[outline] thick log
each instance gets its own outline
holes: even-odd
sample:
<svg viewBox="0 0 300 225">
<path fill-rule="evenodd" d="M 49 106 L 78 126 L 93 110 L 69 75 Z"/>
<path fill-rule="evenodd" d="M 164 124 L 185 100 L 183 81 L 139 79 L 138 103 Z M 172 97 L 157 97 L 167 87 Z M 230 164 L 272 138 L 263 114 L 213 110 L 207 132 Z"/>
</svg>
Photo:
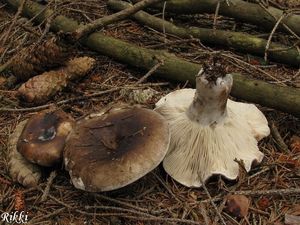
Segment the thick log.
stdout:
<svg viewBox="0 0 300 225">
<path fill-rule="evenodd" d="M 149 70 L 161 60 L 165 63 L 157 69 L 155 74 L 165 79 L 181 82 L 188 81 L 193 84 L 195 83 L 195 76 L 201 67 L 201 65 L 189 62 L 166 52 L 142 48 L 124 41 L 107 36 L 97 31 L 89 36 L 81 42 L 101 54 L 108 56 L 123 63 L 146 70 Z M 251 79 L 239 74 L 233 74 L 234 80 L 233 88 L 231 94 L 235 97 L 276 109 L 293 114 L 294 115 L 300 117 L 300 90 L 288 87 L 283 87 L 256 80 Z M 44 20 L 46 15 L 51 15 L 53 12 L 38 4 L 27 0 L 23 10 L 23 14 L 31 18 L 37 15 L 36 20 L 40 22 Z M 52 20 L 51 28 L 54 31 L 74 32 L 79 26 L 78 22 L 63 16 L 58 16 Z M 19 6 L 21 0 L 6 0 L 7 3 L 15 8 Z"/>
<path fill-rule="evenodd" d="M 172 23 L 151 15 L 148 12 L 140 11 L 133 15 L 136 20 L 144 25 L 148 26 L 159 31 L 164 31 L 167 33 L 175 35 L 182 38 L 187 38 L 192 37 L 200 39 L 202 43 L 208 44 L 214 46 L 216 45 L 223 46 L 234 49 L 241 52 L 248 53 L 256 55 L 264 56 L 267 43 L 267 40 L 260 38 L 255 37 L 255 36 L 239 32 L 235 32 L 220 30 L 216 30 L 204 28 L 199 28 L 195 27 L 191 28 L 186 28 L 177 26 Z M 269 47 L 268 55 L 269 59 L 276 62 L 288 64 L 299 68 L 300 62 L 300 54 L 297 48 L 289 48 L 286 46 L 272 42 Z M 131 4 L 123 1 L 117 0 L 109 0 L 108 4 L 112 9 L 117 10 L 123 10 L 127 8 L 132 6 Z M 286 49 L 279 51 L 272 51 L 272 49 Z"/>
<path fill-rule="evenodd" d="M 242 0 L 230 0 L 228 6 L 226 1 L 214 0 L 169 0 L 166 5 L 166 12 L 170 12 L 178 14 L 187 14 L 210 13 L 215 13 L 216 7 L 220 1 L 219 15 L 235 18 L 236 20 L 256 25 L 264 28 L 271 31 L 277 21 L 285 12 L 279 9 L 270 6 L 265 9 L 261 6 L 259 4 L 247 2 Z M 286 25 L 300 37 L 300 16 L 295 14 L 289 14 L 281 21 Z M 160 10 L 163 8 L 162 4 L 158 4 L 154 6 Z M 278 27 L 282 29 L 282 30 L 286 30 L 282 25 Z M 136 2 L 137 0 L 133 1 Z"/>
</svg>

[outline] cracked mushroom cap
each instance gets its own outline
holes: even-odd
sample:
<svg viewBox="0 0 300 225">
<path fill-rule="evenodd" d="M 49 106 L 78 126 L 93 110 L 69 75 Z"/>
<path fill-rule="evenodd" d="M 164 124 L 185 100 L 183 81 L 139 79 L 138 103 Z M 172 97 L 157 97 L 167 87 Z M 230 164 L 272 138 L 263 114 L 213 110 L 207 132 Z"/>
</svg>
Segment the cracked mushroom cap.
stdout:
<svg viewBox="0 0 300 225">
<path fill-rule="evenodd" d="M 20 153 L 28 160 L 33 163 L 43 166 L 52 166 L 58 163 L 62 160 L 62 156 L 67 136 L 69 135 L 75 124 L 75 121 L 67 114 L 61 110 L 56 110 L 51 112 L 47 112 L 43 111 L 31 117 L 28 121 L 18 141 L 17 148 Z"/>
<path fill-rule="evenodd" d="M 92 192 L 109 191 L 123 187 L 137 180 L 145 175 L 159 165 L 167 152 L 170 138 L 168 125 L 162 116 L 152 110 L 141 108 L 126 106 L 112 108 L 109 111 L 92 115 L 78 122 L 76 128 L 71 134 L 68 140 L 64 153 L 65 168 L 69 171 L 72 183 L 76 188 Z"/>
<path fill-rule="evenodd" d="M 156 111 L 165 117 L 169 124 L 171 136 L 170 146 L 167 154 L 163 162 L 163 166 L 167 173 L 177 181 L 182 184 L 189 187 L 200 187 L 204 181 L 214 174 L 220 174 L 229 179 L 235 179 L 239 173 L 239 165 L 234 159 L 243 160 L 246 170 L 249 171 L 253 162 L 261 162 L 263 158 L 263 153 L 258 150 L 257 141 L 269 135 L 270 132 L 266 118 L 255 105 L 236 102 L 227 99 L 232 85 L 232 77 L 228 74 L 212 80 L 208 79 L 205 73 L 205 72 L 196 78 L 196 89 L 184 89 L 172 92 L 161 99 L 156 103 Z"/>
</svg>

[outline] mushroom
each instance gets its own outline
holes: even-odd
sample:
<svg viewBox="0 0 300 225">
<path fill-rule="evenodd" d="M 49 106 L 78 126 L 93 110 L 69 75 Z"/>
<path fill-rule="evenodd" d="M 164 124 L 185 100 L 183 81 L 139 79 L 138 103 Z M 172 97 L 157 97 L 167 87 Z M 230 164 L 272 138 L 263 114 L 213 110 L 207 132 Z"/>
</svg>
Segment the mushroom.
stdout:
<svg viewBox="0 0 300 225">
<path fill-rule="evenodd" d="M 31 117 L 28 121 L 19 139 L 17 146 L 17 150 L 28 160 L 33 163 L 43 166 L 52 166 L 58 163 L 62 160 L 62 154 L 65 144 L 66 139 L 70 132 L 73 128 L 76 122 L 67 114 L 61 110 L 56 110 L 51 112 L 41 112 Z"/>
<path fill-rule="evenodd" d="M 38 185 L 40 179 L 42 174 L 41 170 L 39 166 L 31 163 L 20 154 L 17 150 L 17 143 L 20 136 L 28 120 L 24 120 L 18 124 L 17 125 L 13 133 L 9 136 L 8 145 L 8 154 L 7 158 L 8 164 L 8 170 L 10 175 L 14 182 L 15 181 L 16 181 L 26 187 L 33 187 Z"/>
<path fill-rule="evenodd" d="M 196 89 L 186 89 L 178 90 L 168 94 L 157 102 L 155 110 L 165 117 L 169 124 L 171 136 L 171 140 L 168 152 L 163 162 L 163 166 L 167 173 L 177 181 L 182 184 L 189 187 L 200 187 L 204 181 L 215 174 L 220 174 L 229 179 L 234 179 L 238 176 L 239 170 L 239 166 L 235 159 L 239 160 L 243 160 L 246 170 L 250 171 L 252 162 L 261 162 L 263 158 L 263 153 L 258 150 L 257 141 L 269 135 L 270 132 L 266 118 L 255 105 L 251 104 L 241 103 L 229 100 L 228 98 L 233 82 L 232 76 L 226 73 L 224 68 L 216 62 L 205 66 L 201 69 L 196 77 Z"/>
<path fill-rule="evenodd" d="M 91 115 L 77 122 L 76 128 L 72 131 L 68 139 L 64 153 L 64 160 L 66 169 L 68 170 L 73 184 L 76 188 L 92 192 L 107 191 L 118 189 L 137 180 L 158 166 L 163 159 L 168 149 L 170 138 L 168 125 L 162 116 L 152 110 L 141 108 L 134 106 L 122 106 L 114 106 L 110 109 L 97 114 Z"/>
</svg>

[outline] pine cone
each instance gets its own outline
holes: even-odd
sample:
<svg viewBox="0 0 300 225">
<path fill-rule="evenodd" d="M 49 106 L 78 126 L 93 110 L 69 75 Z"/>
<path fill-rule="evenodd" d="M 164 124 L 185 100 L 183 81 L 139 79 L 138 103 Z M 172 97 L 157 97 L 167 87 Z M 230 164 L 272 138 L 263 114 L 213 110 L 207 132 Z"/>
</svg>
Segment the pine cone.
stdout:
<svg viewBox="0 0 300 225">
<path fill-rule="evenodd" d="M 66 87 L 69 81 L 83 77 L 86 74 L 92 69 L 95 62 L 94 58 L 86 57 L 75 58 L 70 60 L 66 65 L 66 66 L 54 71 L 50 71 L 34 77 L 29 80 L 21 86 L 18 90 L 19 95 L 28 102 L 37 104 L 41 104 L 47 101 L 58 92 L 62 90 L 65 86 Z"/>
<path fill-rule="evenodd" d="M 34 76 L 53 68 L 58 67 L 64 64 L 64 62 L 68 59 L 70 54 L 67 48 L 63 46 L 54 38 L 45 41 L 39 45 L 32 45 L 28 47 L 21 50 L 20 53 L 13 57 L 11 64 L 10 63 L 9 68 L 17 78 L 18 80 L 25 81 Z"/>
</svg>

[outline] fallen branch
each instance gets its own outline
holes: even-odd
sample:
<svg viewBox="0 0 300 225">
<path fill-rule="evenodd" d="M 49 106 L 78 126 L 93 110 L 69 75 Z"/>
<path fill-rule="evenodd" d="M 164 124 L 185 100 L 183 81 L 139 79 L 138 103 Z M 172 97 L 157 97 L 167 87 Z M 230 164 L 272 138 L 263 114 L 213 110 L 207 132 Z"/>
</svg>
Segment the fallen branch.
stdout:
<svg viewBox="0 0 300 225">
<path fill-rule="evenodd" d="M 279 9 L 269 6 L 266 10 L 258 4 L 248 2 L 240 0 L 230 0 L 229 6 L 225 1 L 215 0 L 171 0 L 167 2 L 166 8 L 166 12 L 170 12 L 178 14 L 187 14 L 210 13 L 215 13 L 216 7 L 220 1 L 220 5 L 218 14 L 221 15 L 234 18 L 238 21 L 244 22 L 257 25 L 257 26 L 262 27 L 270 31 L 272 30 L 278 20 L 285 12 Z M 282 20 L 283 25 L 284 24 L 293 31 L 300 37 L 300 16 L 294 14 L 286 17 Z M 155 7 L 161 10 L 164 4 L 156 4 Z M 278 27 L 282 30 L 287 30 L 282 24 Z M 137 3 L 137 0 L 133 1 Z"/>
<path fill-rule="evenodd" d="M 247 34 L 239 32 L 226 31 L 222 30 L 215 30 L 204 28 L 198 28 L 194 27 L 190 28 L 186 28 L 177 26 L 172 23 L 151 15 L 143 11 L 140 11 L 133 15 L 133 16 L 137 21 L 145 25 L 162 32 L 163 31 L 170 34 L 175 35 L 184 39 L 192 37 L 200 39 L 202 43 L 213 45 L 217 45 L 224 46 L 228 48 L 232 48 L 238 51 L 257 55 L 264 56 L 267 48 L 268 52 L 268 57 L 272 60 L 281 63 L 292 65 L 298 67 L 300 64 L 300 54 L 296 47 L 288 49 L 288 46 L 284 46 L 280 44 L 270 43 L 270 41 Z M 115 0 L 109 0 L 108 4 L 112 9 L 117 10 L 123 10 L 126 8 L 131 7 L 131 4 L 123 1 Z M 271 51 L 274 49 L 278 49 L 278 48 L 286 50 L 278 51 Z"/>
<path fill-rule="evenodd" d="M 271 195 L 299 195 L 300 193 L 300 188 L 289 188 L 287 189 L 282 189 L 264 190 L 257 190 L 239 191 L 235 191 L 234 194 L 245 195 L 254 196 Z"/>
<path fill-rule="evenodd" d="M 164 1 L 165 0 L 143 0 L 130 7 L 129 7 L 117 13 L 103 17 L 83 26 L 79 27 L 73 34 L 74 38 L 77 40 L 95 31 L 95 30 L 105 26 L 124 19 L 135 13 L 140 10 L 145 8 L 152 4 L 153 4 Z"/>
<path fill-rule="evenodd" d="M 195 76 L 201 68 L 201 65 L 189 62 L 166 52 L 162 51 L 146 49 L 105 35 L 99 32 L 90 35 L 82 41 L 82 43 L 101 54 L 105 55 L 114 59 L 132 66 L 138 67 L 145 70 L 149 70 L 161 60 L 165 61 L 163 66 L 162 64 L 156 71 L 155 75 L 159 76 L 165 79 L 183 82 L 189 81 L 193 86 L 195 83 Z M 300 90 L 293 88 L 274 85 L 261 81 L 248 78 L 240 74 L 233 73 L 234 83 L 231 94 L 235 97 L 293 114 L 294 115 L 300 117 Z M 63 16 L 57 16 L 53 21 L 50 28 L 54 31 L 58 31 L 71 32 L 75 30 L 79 27 L 78 22 Z M 44 7 L 28 0 L 24 7 L 23 13 L 29 17 L 33 17 L 38 13 L 42 12 L 36 20 L 41 21 L 48 15 L 52 13 L 51 9 L 43 11 Z M 17 8 L 20 3 L 20 0 L 5 0 L 9 5 Z"/>
</svg>

